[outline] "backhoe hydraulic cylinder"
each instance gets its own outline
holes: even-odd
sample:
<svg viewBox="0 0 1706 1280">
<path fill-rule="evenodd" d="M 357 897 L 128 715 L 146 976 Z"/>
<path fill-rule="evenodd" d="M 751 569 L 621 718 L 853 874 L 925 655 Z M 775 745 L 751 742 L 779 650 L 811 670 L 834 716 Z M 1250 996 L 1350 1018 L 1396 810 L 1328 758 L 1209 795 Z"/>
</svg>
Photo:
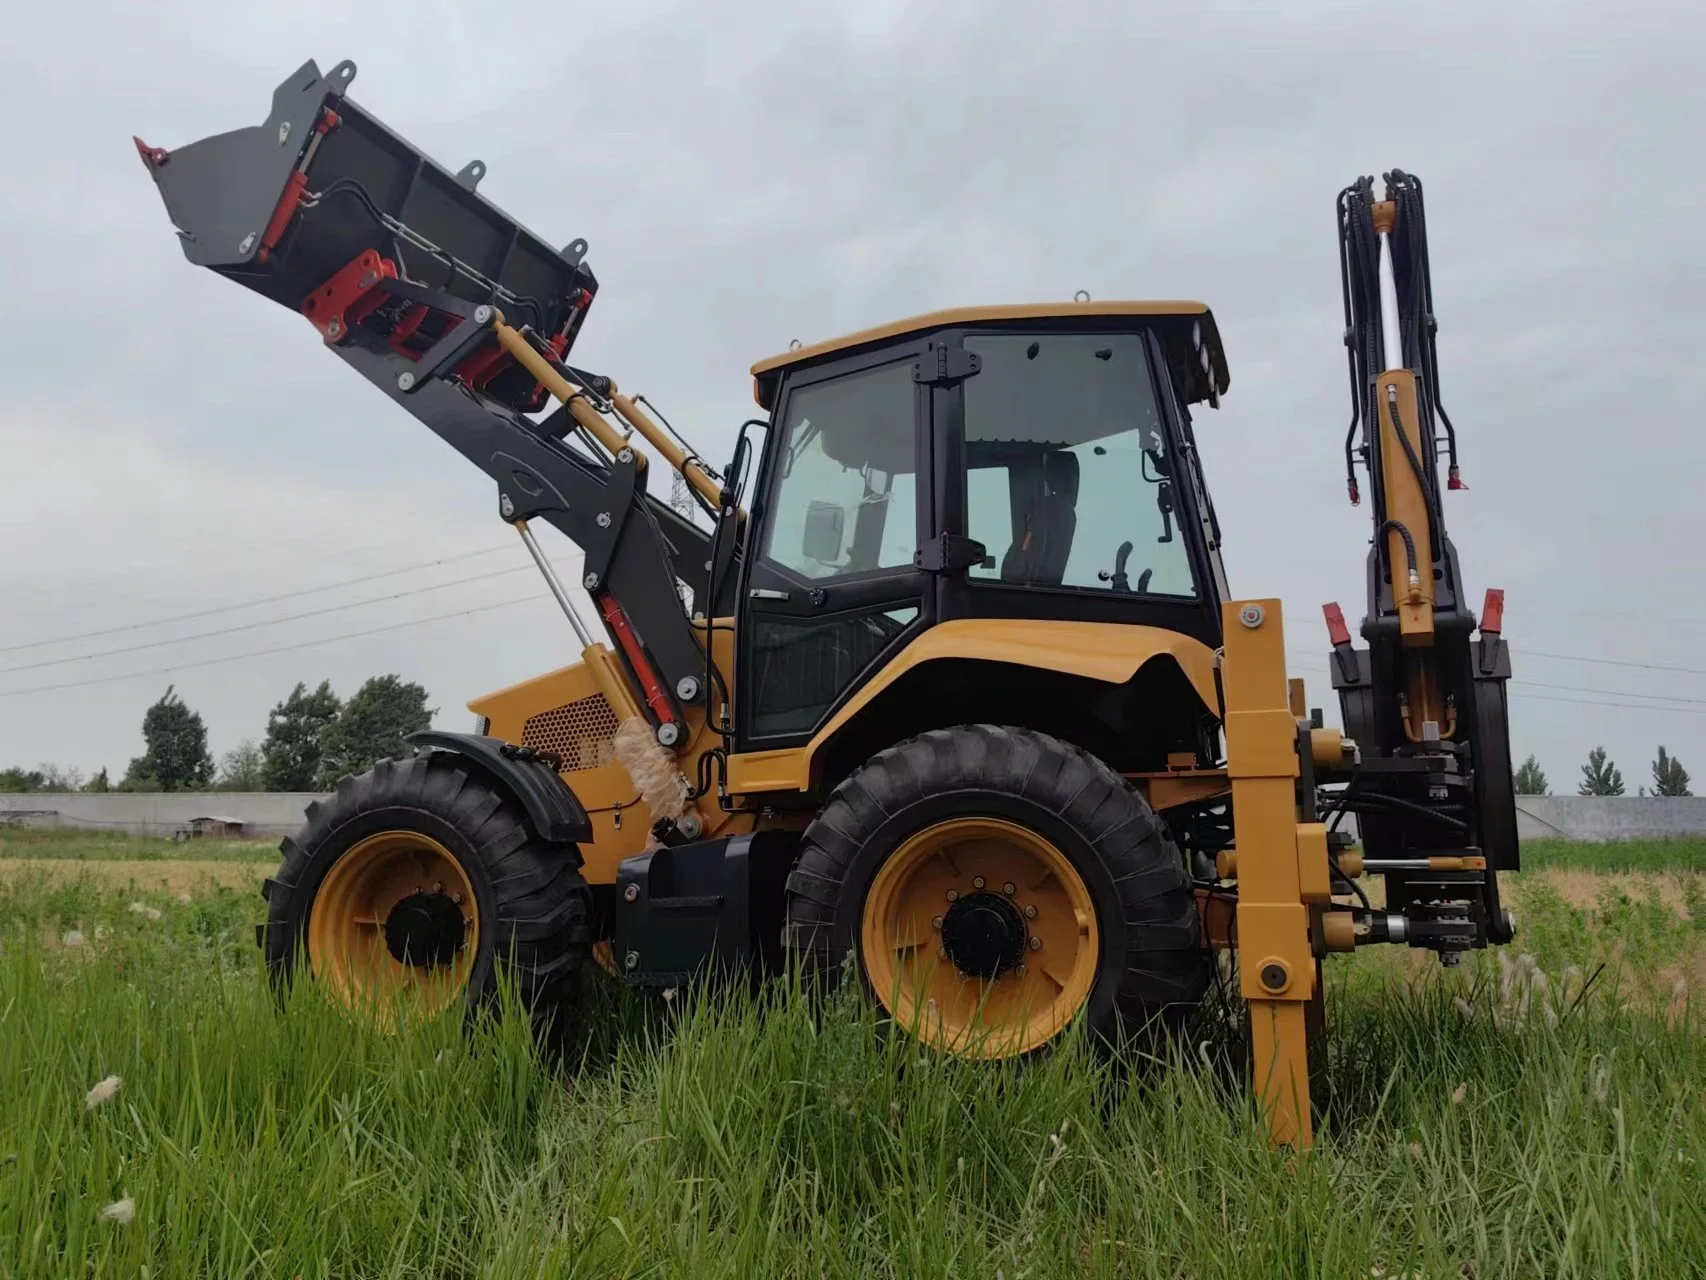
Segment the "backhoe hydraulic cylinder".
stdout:
<svg viewBox="0 0 1706 1280">
<path fill-rule="evenodd" d="M 1390 240 L 1395 217 L 1395 205 L 1389 201 L 1375 205 L 1373 212 L 1374 224 L 1379 238 L 1379 262 L 1378 267 L 1384 371 L 1403 369 L 1401 325 L 1394 268 Z"/>
</svg>

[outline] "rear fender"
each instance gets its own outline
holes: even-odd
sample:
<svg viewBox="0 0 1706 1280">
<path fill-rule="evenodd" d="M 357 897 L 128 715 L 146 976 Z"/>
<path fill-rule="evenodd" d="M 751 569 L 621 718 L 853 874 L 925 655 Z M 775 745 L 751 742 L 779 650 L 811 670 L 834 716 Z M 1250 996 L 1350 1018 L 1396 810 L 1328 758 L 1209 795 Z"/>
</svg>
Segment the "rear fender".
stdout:
<svg viewBox="0 0 1706 1280">
<path fill-rule="evenodd" d="M 547 842 L 581 844 L 593 840 L 592 824 L 582 804 L 549 763 L 525 749 L 503 740 L 486 736 L 424 730 L 410 736 L 408 741 L 417 748 L 454 754 L 498 786 L 510 793 L 523 807 L 536 833 Z"/>
<path fill-rule="evenodd" d="M 969 659 L 1078 676 L 1108 685 L 1121 685 L 1156 658 L 1176 664 L 1207 712 L 1220 717 L 1215 651 L 1194 638 L 1165 629 L 1133 624 L 1041 619 L 957 619 L 935 625 L 905 647 L 859 688 L 803 747 L 732 754 L 728 760 L 729 788 L 737 794 L 811 790 L 817 783 L 817 766 L 827 748 L 886 690 L 911 671 L 947 660 Z"/>
</svg>

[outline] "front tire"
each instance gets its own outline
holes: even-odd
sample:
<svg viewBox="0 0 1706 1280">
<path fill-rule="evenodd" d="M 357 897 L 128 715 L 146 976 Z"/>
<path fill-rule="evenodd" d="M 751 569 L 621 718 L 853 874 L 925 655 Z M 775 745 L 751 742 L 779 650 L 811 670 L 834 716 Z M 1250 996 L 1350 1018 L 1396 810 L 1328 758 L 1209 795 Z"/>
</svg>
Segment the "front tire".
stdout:
<svg viewBox="0 0 1706 1280">
<path fill-rule="evenodd" d="M 578 849 L 542 842 L 513 797 L 453 756 L 428 751 L 408 759 L 382 761 L 367 773 L 342 779 L 333 798 L 309 805 L 303 830 L 282 842 L 280 871 L 263 888 L 269 911 L 260 939 L 274 987 L 283 991 L 304 959 L 313 978 L 347 1008 L 387 1021 L 400 1004 L 428 1016 L 459 1002 L 475 1009 L 496 997 L 501 974 L 507 973 L 537 1022 L 545 1022 L 590 952 L 590 894 L 581 875 Z"/>
<path fill-rule="evenodd" d="M 1110 1041 L 1174 1026 L 1199 1002 L 1211 976 L 1192 891 L 1180 853 L 1144 800 L 1101 760 L 1055 738 L 1027 729 L 977 725 L 928 732 L 878 754 L 841 784 L 804 834 L 799 858 L 787 884 L 786 935 L 790 949 L 812 971 L 827 973 L 852 952 L 865 988 L 886 1016 L 934 1047 L 970 1058 L 1013 1058 L 1049 1045 L 1081 1013 L 1093 1034 Z"/>
</svg>

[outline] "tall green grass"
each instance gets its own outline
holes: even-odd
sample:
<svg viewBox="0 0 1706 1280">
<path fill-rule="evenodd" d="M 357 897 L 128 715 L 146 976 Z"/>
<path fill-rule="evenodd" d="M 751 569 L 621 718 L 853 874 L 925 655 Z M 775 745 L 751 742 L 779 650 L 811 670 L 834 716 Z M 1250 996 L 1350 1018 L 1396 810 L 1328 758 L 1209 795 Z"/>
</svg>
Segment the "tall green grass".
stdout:
<svg viewBox="0 0 1706 1280">
<path fill-rule="evenodd" d="M 0 1276 L 436 1277 L 1291 1276 L 1689 1276 L 1706 1256 L 1706 1053 L 1695 1011 L 1634 998 L 1611 977 L 1521 1011 L 1491 958 L 1451 975 L 1370 956 L 1333 967 L 1320 1145 L 1305 1159 L 1269 1151 L 1237 1069 L 1238 1033 L 1211 1007 L 1175 1062 L 1111 1065 L 1080 1041 L 1024 1067 L 935 1059 L 877 1031 L 867 1010 L 845 993 L 815 1003 L 782 984 L 756 998 L 737 992 L 647 1000 L 590 980 L 583 1007 L 547 1057 L 515 1016 L 470 1024 L 453 1015 L 389 1038 L 362 1034 L 304 987 L 275 1005 L 257 968 L 251 895 L 143 899 L 159 920 L 108 891 L 23 883 L 0 897 Z M 1593 960 L 1555 902 L 1530 942 L 1558 997 L 1566 964 Z M 85 1091 L 115 1072 L 124 1082 L 110 1102 L 86 1111 Z M 135 1203 L 128 1225 L 99 1217 L 122 1196 Z"/>
<path fill-rule="evenodd" d="M 1524 870 L 1555 868 L 1600 871 L 1706 871 L 1706 836 L 1602 842 L 1578 841 L 1548 838 L 1523 842 L 1521 853 Z"/>
<path fill-rule="evenodd" d="M 134 835 L 119 831 L 96 831 L 72 828 L 36 828 L 0 825 L 0 859 L 138 860 L 143 861 L 172 860 L 214 861 L 241 860 L 277 861 L 279 840 L 201 838 L 178 842 L 167 837 Z"/>
</svg>

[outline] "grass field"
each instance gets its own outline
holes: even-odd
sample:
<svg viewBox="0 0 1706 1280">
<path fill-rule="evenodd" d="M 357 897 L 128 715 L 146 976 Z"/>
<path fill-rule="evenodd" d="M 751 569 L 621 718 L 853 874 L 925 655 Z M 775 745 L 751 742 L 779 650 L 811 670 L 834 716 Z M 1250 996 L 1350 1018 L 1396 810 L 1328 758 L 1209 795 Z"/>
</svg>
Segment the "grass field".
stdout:
<svg viewBox="0 0 1706 1280">
<path fill-rule="evenodd" d="M 844 997 L 819 1010 L 798 994 L 645 1000 L 591 979 L 558 1059 L 544 1059 L 517 1017 L 465 1029 L 454 1016 L 389 1039 L 362 1035 L 303 987 L 277 1007 L 260 976 L 253 931 L 271 851 L 8 832 L 0 836 L 0 1277 L 691 1276 L 695 1277 L 1020 1276 L 1693 1276 L 1706 1258 L 1706 1024 L 1692 992 L 1706 984 L 1706 845 L 1532 850 L 1508 887 L 1523 926 L 1518 945 L 1449 973 L 1393 947 L 1329 963 L 1330 1045 L 1319 1146 L 1296 1162 L 1267 1151 L 1237 1074 L 1237 1032 L 1212 1008 L 1173 1064 L 1112 1067 L 1080 1043 L 1024 1068 L 936 1061 L 874 1035 L 868 1014 Z M 122 1079 L 111 1099 L 89 1108 L 87 1092 L 109 1074 Z"/>
</svg>

